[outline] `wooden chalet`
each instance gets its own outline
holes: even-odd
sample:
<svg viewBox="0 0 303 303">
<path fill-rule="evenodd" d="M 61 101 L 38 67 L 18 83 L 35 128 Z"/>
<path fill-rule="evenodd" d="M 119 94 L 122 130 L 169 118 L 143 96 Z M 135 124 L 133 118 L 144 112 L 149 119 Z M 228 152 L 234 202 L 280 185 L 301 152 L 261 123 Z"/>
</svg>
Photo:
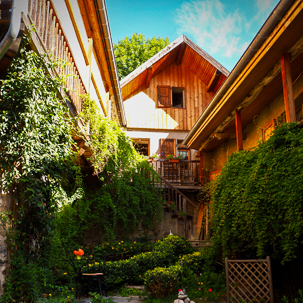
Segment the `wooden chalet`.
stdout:
<svg viewBox="0 0 303 303">
<path fill-rule="evenodd" d="M 182 35 L 126 77 L 121 80 L 121 88 L 127 120 L 127 133 L 135 142 L 139 150 L 148 157 L 154 154 L 160 154 L 160 160 L 153 162 L 155 169 L 165 178 L 179 188 L 196 188 L 199 183 L 199 160 L 195 160 L 196 151 L 191 151 L 181 143 L 227 77 L 229 73 L 224 67 L 184 35 Z M 165 159 L 167 154 L 176 155 L 181 155 L 182 161 L 172 164 Z"/>
<path fill-rule="evenodd" d="M 201 115 L 183 142 L 190 148 L 198 149 L 200 153 L 200 161 L 204 168 L 211 172 L 209 179 L 213 179 L 218 174 L 230 155 L 238 150 L 244 149 L 246 150 L 256 146 L 258 141 L 267 139 L 278 123 L 302 121 L 303 87 L 303 0 L 281 0 L 273 11 L 224 83 L 217 91 L 206 110 Z M 203 206 L 200 210 L 197 226 L 197 233 L 200 230 L 204 212 Z M 207 230 L 201 232 L 205 234 Z"/>
</svg>

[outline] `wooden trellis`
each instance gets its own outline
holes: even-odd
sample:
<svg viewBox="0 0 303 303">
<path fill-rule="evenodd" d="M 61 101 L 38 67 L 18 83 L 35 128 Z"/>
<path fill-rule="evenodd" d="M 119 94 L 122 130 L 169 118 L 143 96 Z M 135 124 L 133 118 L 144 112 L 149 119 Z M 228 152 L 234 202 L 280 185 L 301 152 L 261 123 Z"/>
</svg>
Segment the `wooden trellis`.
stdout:
<svg viewBox="0 0 303 303">
<path fill-rule="evenodd" d="M 236 302 L 267 302 L 274 303 L 270 257 L 263 260 L 233 260 L 225 259 L 227 292 L 227 303 Z"/>
</svg>

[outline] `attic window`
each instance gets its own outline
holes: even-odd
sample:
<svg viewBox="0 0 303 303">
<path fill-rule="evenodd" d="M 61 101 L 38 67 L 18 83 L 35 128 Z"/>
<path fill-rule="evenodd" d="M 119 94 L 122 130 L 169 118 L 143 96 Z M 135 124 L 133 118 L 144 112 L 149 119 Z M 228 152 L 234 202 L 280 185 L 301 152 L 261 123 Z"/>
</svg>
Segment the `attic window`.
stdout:
<svg viewBox="0 0 303 303">
<path fill-rule="evenodd" d="M 177 88 L 173 87 L 172 90 L 172 107 L 179 108 L 184 108 L 184 89 L 182 88 Z"/>
<path fill-rule="evenodd" d="M 165 108 L 173 107 L 174 108 L 185 108 L 185 90 L 184 88 L 176 87 L 172 87 L 165 85 L 158 85 L 158 107 Z"/>
</svg>

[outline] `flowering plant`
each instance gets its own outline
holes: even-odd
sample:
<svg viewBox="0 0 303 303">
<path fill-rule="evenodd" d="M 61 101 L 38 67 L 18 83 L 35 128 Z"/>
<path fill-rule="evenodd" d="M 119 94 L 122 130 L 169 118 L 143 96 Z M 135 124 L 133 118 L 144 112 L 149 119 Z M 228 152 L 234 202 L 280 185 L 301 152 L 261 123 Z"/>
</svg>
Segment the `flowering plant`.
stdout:
<svg viewBox="0 0 303 303">
<path fill-rule="evenodd" d="M 158 159 L 160 156 L 160 154 L 157 154 L 155 153 L 151 155 L 150 158 L 154 159 Z"/>
<path fill-rule="evenodd" d="M 166 159 L 179 159 L 179 160 L 183 158 L 182 155 L 178 155 L 180 154 L 176 155 L 168 154 L 169 155 L 165 155 Z"/>
<path fill-rule="evenodd" d="M 80 257 L 84 255 L 84 251 L 82 249 L 78 249 L 78 251 L 73 251 L 74 255 L 76 256 L 80 256 Z"/>
</svg>

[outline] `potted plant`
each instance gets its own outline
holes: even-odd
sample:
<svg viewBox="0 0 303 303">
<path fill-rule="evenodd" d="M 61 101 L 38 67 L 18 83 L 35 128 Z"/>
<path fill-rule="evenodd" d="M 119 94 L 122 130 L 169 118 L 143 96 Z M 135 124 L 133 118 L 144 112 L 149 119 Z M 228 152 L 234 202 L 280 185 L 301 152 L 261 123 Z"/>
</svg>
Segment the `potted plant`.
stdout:
<svg viewBox="0 0 303 303">
<path fill-rule="evenodd" d="M 170 163 L 171 162 L 179 162 L 180 159 L 182 159 L 182 156 L 178 154 L 179 155 L 175 155 L 169 154 L 170 155 L 166 155 L 166 159 L 168 159 Z"/>
<path fill-rule="evenodd" d="M 152 161 L 158 159 L 160 155 L 159 155 L 155 153 L 153 154 L 150 156 L 149 155 L 149 160 Z"/>
</svg>

